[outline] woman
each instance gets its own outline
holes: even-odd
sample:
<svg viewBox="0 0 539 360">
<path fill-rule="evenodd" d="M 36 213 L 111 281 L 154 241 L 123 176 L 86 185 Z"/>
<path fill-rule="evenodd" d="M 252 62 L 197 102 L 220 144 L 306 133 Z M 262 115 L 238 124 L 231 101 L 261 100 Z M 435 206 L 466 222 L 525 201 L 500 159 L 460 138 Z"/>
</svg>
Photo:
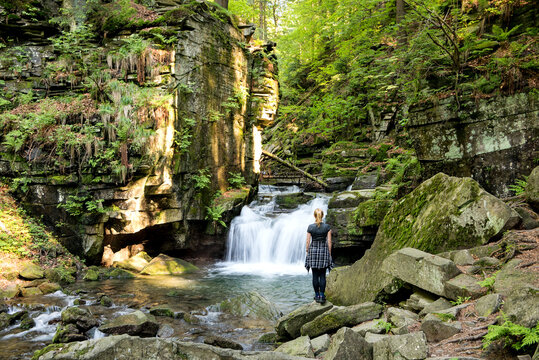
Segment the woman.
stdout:
<svg viewBox="0 0 539 360">
<path fill-rule="evenodd" d="M 305 264 L 308 272 L 311 267 L 313 278 L 312 282 L 315 293 L 314 301 L 321 303 L 325 303 L 326 270 L 332 268 L 331 247 L 331 230 L 329 225 L 322 222 L 324 214 L 322 210 L 318 208 L 314 210 L 315 223 L 310 225 L 307 230 L 306 249 L 307 254 Z"/>
</svg>

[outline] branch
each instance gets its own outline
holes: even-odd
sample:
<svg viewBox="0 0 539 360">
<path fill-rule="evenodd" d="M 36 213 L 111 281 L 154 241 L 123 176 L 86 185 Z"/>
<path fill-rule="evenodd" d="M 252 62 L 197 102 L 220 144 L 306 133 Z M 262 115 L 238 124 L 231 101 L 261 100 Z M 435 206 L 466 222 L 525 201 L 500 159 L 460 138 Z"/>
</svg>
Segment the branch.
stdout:
<svg viewBox="0 0 539 360">
<path fill-rule="evenodd" d="M 286 166 L 300 173 L 306 177 L 316 182 L 321 185 L 325 188 L 328 188 L 328 184 L 312 175 L 302 170 L 288 162 L 265 150 L 262 150 L 262 154 L 269 157 L 269 158 L 273 159 Z"/>
</svg>

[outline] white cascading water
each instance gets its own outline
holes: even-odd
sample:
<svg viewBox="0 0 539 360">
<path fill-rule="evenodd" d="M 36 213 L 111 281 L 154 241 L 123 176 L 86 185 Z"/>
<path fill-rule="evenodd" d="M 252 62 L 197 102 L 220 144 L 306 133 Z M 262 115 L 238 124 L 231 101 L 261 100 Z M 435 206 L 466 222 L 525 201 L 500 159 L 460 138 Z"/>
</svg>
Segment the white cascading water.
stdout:
<svg viewBox="0 0 539 360">
<path fill-rule="evenodd" d="M 259 200 L 242 209 L 240 216 L 234 218 L 231 224 L 227 242 L 227 248 L 226 261 L 220 265 L 222 271 L 228 273 L 263 274 L 308 274 L 304 267 L 306 232 L 308 225 L 314 222 L 313 212 L 317 208 L 321 208 L 326 214 L 328 201 L 327 197 L 318 197 L 306 204 L 289 213 L 280 213 L 275 203 L 274 195 L 285 192 L 299 192 L 298 187 L 288 188 L 284 190 L 275 187 L 261 186 L 259 193 Z"/>
</svg>

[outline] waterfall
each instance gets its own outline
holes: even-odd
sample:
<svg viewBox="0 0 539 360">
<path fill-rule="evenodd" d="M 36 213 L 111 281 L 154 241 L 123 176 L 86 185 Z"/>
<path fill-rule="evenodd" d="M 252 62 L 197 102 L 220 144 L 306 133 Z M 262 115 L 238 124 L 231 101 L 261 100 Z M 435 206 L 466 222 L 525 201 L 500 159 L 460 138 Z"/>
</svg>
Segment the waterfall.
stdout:
<svg viewBox="0 0 539 360">
<path fill-rule="evenodd" d="M 233 273 L 289 274 L 306 273 L 304 266 L 306 233 L 308 225 L 314 222 L 313 211 L 317 208 L 327 211 L 328 197 L 319 196 L 308 203 L 300 206 L 292 212 L 284 212 L 276 205 L 274 197 L 277 193 L 290 192 L 298 192 L 298 188 L 285 188 L 261 186 L 257 200 L 242 209 L 241 214 L 232 221 L 227 241 L 227 250 L 225 262 L 221 264 L 225 271 Z"/>
</svg>

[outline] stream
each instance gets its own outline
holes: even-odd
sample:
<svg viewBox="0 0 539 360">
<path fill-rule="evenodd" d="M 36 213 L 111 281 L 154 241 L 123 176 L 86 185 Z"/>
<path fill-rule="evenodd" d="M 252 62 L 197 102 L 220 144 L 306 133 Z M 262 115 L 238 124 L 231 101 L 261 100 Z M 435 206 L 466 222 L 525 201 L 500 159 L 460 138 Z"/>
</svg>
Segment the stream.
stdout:
<svg viewBox="0 0 539 360">
<path fill-rule="evenodd" d="M 231 221 L 225 259 L 202 267 L 200 272 L 178 276 L 139 276 L 134 279 L 114 279 L 92 282 L 80 281 L 52 294 L 27 298 L 16 298 L 5 302 L 11 315 L 25 309 L 37 324 L 29 330 L 22 330 L 18 323 L 0 331 L 0 359 L 29 359 L 35 351 L 51 343 L 63 310 L 76 302 L 83 302 L 101 322 L 139 309 L 145 311 L 154 306 L 166 306 L 175 312 L 193 313 L 196 322 L 158 316 L 162 331 L 159 335 L 187 341 L 203 342 L 206 335 L 218 335 L 240 343 L 247 350 L 272 350 L 269 345 L 257 343 L 257 339 L 264 333 L 272 331 L 274 324 L 269 321 L 237 317 L 215 311 L 215 304 L 248 291 L 255 290 L 275 305 L 284 314 L 312 299 L 310 277 L 303 266 L 304 258 L 305 231 L 308 225 L 313 222 L 313 210 L 318 207 L 327 210 L 328 196 L 318 194 L 314 200 L 291 211 L 282 210 L 275 203 L 275 194 L 301 191 L 296 187 L 278 187 L 261 185 L 257 199 L 243 208 L 241 214 Z M 109 296 L 113 302 L 113 307 L 105 307 L 96 303 L 103 294 Z M 92 338 L 98 338 L 106 335 L 93 328 L 88 335 Z"/>
</svg>

